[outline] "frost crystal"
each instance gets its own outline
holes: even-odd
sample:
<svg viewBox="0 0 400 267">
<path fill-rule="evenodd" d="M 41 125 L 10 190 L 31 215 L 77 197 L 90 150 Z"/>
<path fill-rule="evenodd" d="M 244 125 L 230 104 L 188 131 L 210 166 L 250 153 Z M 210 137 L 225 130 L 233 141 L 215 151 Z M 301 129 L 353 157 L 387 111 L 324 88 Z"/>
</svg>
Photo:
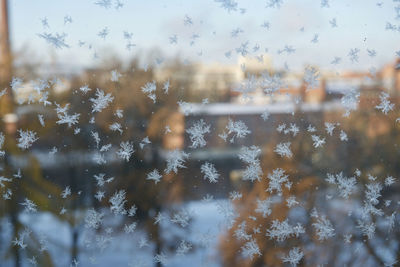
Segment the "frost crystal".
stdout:
<svg viewBox="0 0 400 267">
<path fill-rule="evenodd" d="M 185 210 L 187 209 L 183 209 L 177 213 L 175 213 L 171 219 L 171 222 L 178 224 L 182 227 L 185 227 L 189 225 L 190 215 L 189 211 Z"/>
<path fill-rule="evenodd" d="M 85 218 L 85 227 L 89 228 L 98 229 L 101 224 L 104 214 L 102 213 L 97 212 L 92 208 L 87 211 Z"/>
<path fill-rule="evenodd" d="M 81 115 L 76 113 L 72 115 L 70 115 L 68 114 L 69 104 L 66 104 L 64 108 L 62 108 L 57 104 L 56 103 L 57 108 L 56 109 L 57 116 L 59 120 L 58 119 L 57 124 L 67 124 L 69 128 L 70 127 L 73 125 L 77 124 L 80 116 Z"/>
<path fill-rule="evenodd" d="M 260 256 L 261 256 L 261 253 L 258 245 L 254 239 L 250 240 L 251 241 L 246 242 L 242 248 L 242 255 L 247 258 L 248 257 L 250 257 L 252 260 L 255 255 Z"/>
<path fill-rule="evenodd" d="M 312 224 L 315 228 L 316 233 L 318 236 L 318 238 L 320 241 L 325 240 L 335 235 L 334 231 L 335 231 L 331 223 L 325 216 L 320 216 L 322 217 L 317 218 L 317 222 Z"/>
<path fill-rule="evenodd" d="M 111 203 L 111 207 L 110 208 L 111 212 L 112 212 L 117 215 L 118 214 L 124 215 L 127 213 L 124 207 L 125 203 L 127 202 L 125 198 L 126 193 L 125 190 L 121 190 L 119 191 L 114 193 L 114 195 L 110 198 L 109 202 Z"/>
<path fill-rule="evenodd" d="M 355 177 L 352 177 L 348 178 L 344 176 L 342 172 L 339 173 L 335 175 L 331 174 L 326 175 L 328 176 L 327 181 L 332 184 L 337 184 L 338 187 L 340 192 L 339 195 L 344 198 L 347 199 L 353 193 L 356 188 L 356 181 Z"/>
<path fill-rule="evenodd" d="M 333 133 L 334 128 L 335 130 L 336 124 L 334 123 L 325 122 L 325 128 L 327 132 L 331 137 Z"/>
<path fill-rule="evenodd" d="M 92 98 L 88 99 L 92 102 L 92 113 L 96 112 L 100 112 L 105 108 L 112 102 L 114 98 L 110 93 L 106 94 L 105 93 L 105 92 L 99 89 L 97 89 L 96 92 L 96 98 Z"/>
<path fill-rule="evenodd" d="M 210 133 L 210 125 L 207 125 L 202 119 L 194 123 L 192 127 L 186 130 L 186 132 L 190 135 L 190 139 L 192 143 L 190 147 L 193 148 L 203 147 L 206 145 L 206 141 L 204 139 L 204 134 L 209 133 Z"/>
<path fill-rule="evenodd" d="M 274 151 L 282 157 L 286 157 L 291 158 L 292 156 L 293 155 L 291 150 L 290 149 L 291 142 L 288 142 L 284 143 L 279 143 L 276 147 Z"/>
<path fill-rule="evenodd" d="M 272 202 L 271 199 L 267 198 L 268 199 L 262 200 L 257 199 L 257 207 L 255 210 L 256 213 L 260 213 L 265 218 L 271 214 L 272 210 L 271 211 L 271 206 Z"/>
<path fill-rule="evenodd" d="M 296 247 L 290 250 L 288 255 L 281 258 L 283 262 L 287 262 L 289 263 L 293 266 L 297 266 L 302 258 L 303 258 L 304 254 L 300 249 L 301 248 Z"/>
<path fill-rule="evenodd" d="M 152 172 L 148 173 L 146 179 L 149 180 L 153 180 L 155 183 L 156 184 L 160 181 L 162 177 L 156 168 Z"/>
<path fill-rule="evenodd" d="M 288 179 L 288 175 L 285 175 L 285 171 L 283 169 L 279 168 L 276 169 L 272 171 L 274 172 L 272 174 L 268 174 L 269 184 L 267 191 L 271 193 L 274 191 L 277 191 L 277 194 L 280 195 L 282 194 L 282 185 L 286 183 L 286 185 L 289 189 L 291 186 L 291 184 Z"/>
<path fill-rule="evenodd" d="M 132 154 L 133 154 L 135 150 L 133 148 L 133 144 L 129 142 L 121 142 L 120 144 L 120 148 L 117 152 L 118 157 L 119 157 L 124 160 L 129 161 L 130 158 Z"/>
<path fill-rule="evenodd" d="M 43 34 L 38 34 L 39 37 L 43 39 L 48 43 L 59 49 L 64 48 L 69 48 L 69 45 L 65 43 L 65 38 L 67 35 L 66 33 L 58 34 L 60 33 L 55 33 L 54 35 L 51 33 L 41 33 Z"/>
<path fill-rule="evenodd" d="M 360 50 L 357 48 L 353 48 L 352 50 L 351 48 L 348 54 L 348 56 L 349 58 L 352 63 L 357 62 L 358 62 L 359 58 L 359 54 Z"/>
<path fill-rule="evenodd" d="M 28 131 L 25 131 L 19 130 L 20 137 L 16 140 L 18 140 L 18 147 L 19 147 L 24 150 L 27 149 L 32 146 L 33 143 L 38 140 L 38 139 L 35 132 L 27 130 Z"/>
<path fill-rule="evenodd" d="M 143 93 L 147 94 L 148 97 L 153 100 L 154 103 L 156 103 L 156 97 L 155 93 L 156 89 L 156 83 L 154 80 L 153 82 L 149 82 L 147 83 L 141 88 Z"/>
<path fill-rule="evenodd" d="M 271 95 L 276 92 L 282 88 L 286 88 L 287 86 L 284 82 L 279 74 L 270 75 L 268 72 L 266 72 L 262 74 L 262 78 L 261 83 L 260 85 L 262 89 L 267 95 Z"/>
<path fill-rule="evenodd" d="M 246 168 L 243 173 L 243 180 L 248 180 L 252 182 L 256 180 L 260 181 L 261 176 L 262 174 L 262 170 L 260 164 L 260 162 L 258 158 L 261 152 L 260 148 L 256 146 L 252 146 L 250 147 L 243 147 L 240 152 L 239 154 L 239 158 L 243 161 L 249 165 Z"/>
<path fill-rule="evenodd" d="M 293 226 L 289 224 L 287 219 L 281 222 L 278 220 L 273 220 L 272 223 L 271 228 L 267 230 L 266 236 L 271 238 L 269 239 L 276 239 L 276 241 L 281 242 L 291 237 L 299 237 L 299 235 L 305 233 L 305 230 L 303 226 L 299 223 L 295 226 Z"/>
<path fill-rule="evenodd" d="M 178 168 L 187 168 L 183 165 L 185 161 L 189 156 L 189 154 L 184 152 L 177 149 L 174 150 L 167 153 L 167 166 L 165 170 L 163 171 L 167 174 L 171 173 L 172 171 L 176 174 L 178 172 Z"/>
<path fill-rule="evenodd" d="M 29 198 L 25 198 L 24 202 L 19 204 L 25 207 L 25 212 L 37 212 L 37 206 L 33 201 L 28 199 Z"/>
<path fill-rule="evenodd" d="M 189 252 L 192 248 L 192 244 L 189 243 L 183 240 L 182 240 L 178 247 L 176 251 L 176 255 L 180 256 L 184 255 Z"/>
<path fill-rule="evenodd" d="M 321 136 L 314 135 L 310 136 L 312 137 L 313 145 L 315 148 L 322 147 L 326 142 L 325 143 L 325 138 L 319 137 Z"/>
<path fill-rule="evenodd" d="M 215 0 L 215 2 L 220 3 L 221 3 L 221 7 L 227 10 L 229 12 L 238 10 L 237 9 L 237 7 L 238 3 L 236 1 L 232 0 Z"/>
<path fill-rule="evenodd" d="M 393 109 L 395 105 L 389 101 L 389 95 L 387 94 L 388 93 L 382 92 L 379 97 L 380 99 L 380 104 L 376 106 L 375 105 L 376 109 L 380 110 L 385 114 L 386 114 Z"/>
<path fill-rule="evenodd" d="M 319 83 L 319 80 L 320 74 L 317 69 L 311 66 L 308 66 L 305 71 L 304 76 L 304 82 L 308 85 L 307 87 L 307 91 L 309 88 L 313 89 L 317 87 Z"/>
<path fill-rule="evenodd" d="M 208 179 L 210 183 L 215 183 L 217 182 L 220 175 L 219 174 L 215 168 L 214 165 L 208 162 L 205 162 L 201 167 L 201 173 L 205 174 L 204 175 L 204 179 Z"/>
<path fill-rule="evenodd" d="M 281 4 L 283 4 L 283 0 L 268 0 L 266 4 L 266 7 L 276 8 L 280 8 Z"/>
<path fill-rule="evenodd" d="M 244 137 L 251 132 L 247 127 L 243 121 L 236 121 L 236 122 L 230 119 L 229 118 L 228 124 L 226 127 L 226 128 L 228 131 L 228 135 L 232 133 L 233 133 L 233 138 L 232 136 L 231 142 L 233 142 L 235 137 L 238 138 L 242 138 Z"/>
<path fill-rule="evenodd" d="M 111 81 L 116 82 L 118 82 L 120 77 L 123 76 L 116 70 L 112 70 L 111 73 Z"/>
</svg>

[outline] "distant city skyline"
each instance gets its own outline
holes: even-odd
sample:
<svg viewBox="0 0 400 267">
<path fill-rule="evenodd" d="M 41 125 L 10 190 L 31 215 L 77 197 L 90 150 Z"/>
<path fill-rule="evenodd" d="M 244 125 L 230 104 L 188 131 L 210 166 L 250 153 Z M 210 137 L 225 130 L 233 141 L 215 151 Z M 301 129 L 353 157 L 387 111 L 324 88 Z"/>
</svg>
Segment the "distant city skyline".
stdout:
<svg viewBox="0 0 400 267">
<path fill-rule="evenodd" d="M 241 10 L 229 12 L 221 7 L 221 3 L 210 0 L 197 0 L 187 1 L 179 0 L 120 1 L 124 4 L 120 9 L 100 7 L 93 1 L 64 0 L 56 1 L 37 0 L 39 1 L 20 0 L 9 2 L 11 42 L 14 52 L 28 49 L 33 56 L 33 60 L 50 62 L 52 59 L 61 64 L 77 67 L 95 66 L 114 54 L 123 60 L 137 56 L 141 57 L 153 50 L 158 50 L 166 59 L 178 56 L 183 60 L 206 63 L 217 62 L 225 64 L 237 64 L 238 50 L 247 42 L 248 56 L 255 56 L 267 53 L 271 58 L 273 68 L 283 68 L 286 63 L 289 68 L 297 71 L 309 64 L 318 66 L 324 69 L 349 70 L 367 70 L 372 67 L 379 69 L 385 64 L 395 62 L 396 52 L 400 50 L 400 31 L 385 30 L 387 22 L 395 25 L 400 24 L 394 8 L 397 4 L 391 0 L 383 2 L 359 0 L 349 2 L 329 1 L 330 7 L 321 7 L 321 2 L 312 0 L 294 1 L 284 1 L 280 8 L 266 8 L 266 1 L 238 1 L 238 7 L 247 10 L 242 14 Z M 65 41 L 70 48 L 54 49 L 37 35 L 42 33 L 66 34 Z M 131 33 L 131 40 L 124 38 L 124 32 Z M 128 43 L 135 44 L 129 51 L 126 47 Z M 341 58 L 338 64 L 331 64 L 336 58 Z M 352 50 L 357 52 L 353 58 L 349 55 Z M 48 28 L 43 24 L 47 18 Z M 94 59 L 95 53 L 99 58 Z"/>
</svg>

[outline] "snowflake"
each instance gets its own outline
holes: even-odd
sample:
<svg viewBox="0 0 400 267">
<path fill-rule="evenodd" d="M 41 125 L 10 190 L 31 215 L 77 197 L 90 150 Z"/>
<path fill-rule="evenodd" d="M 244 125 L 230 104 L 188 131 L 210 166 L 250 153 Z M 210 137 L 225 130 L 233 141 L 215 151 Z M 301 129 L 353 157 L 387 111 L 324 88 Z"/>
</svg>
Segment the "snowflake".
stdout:
<svg viewBox="0 0 400 267">
<path fill-rule="evenodd" d="M 65 43 L 65 38 L 67 35 L 66 33 L 58 34 L 60 33 L 55 33 L 54 35 L 50 33 L 45 33 L 41 34 L 38 34 L 39 37 L 42 38 L 48 43 L 52 45 L 56 48 L 60 49 L 61 48 L 69 48 L 69 45 Z"/>
<path fill-rule="evenodd" d="M 114 193 L 114 194 L 109 200 L 109 201 L 111 204 L 110 211 L 117 215 L 118 214 L 124 215 L 127 213 L 124 207 L 125 203 L 127 202 L 125 198 L 126 193 L 125 190 L 121 190 L 119 191 Z"/>
<path fill-rule="evenodd" d="M 242 198 L 242 194 L 236 191 L 233 191 L 229 193 L 229 197 L 231 200 L 235 200 L 240 199 Z"/>
<path fill-rule="evenodd" d="M 153 171 L 147 174 L 146 180 L 153 180 L 155 183 L 156 184 L 160 181 L 162 177 L 158 171 L 159 170 L 155 169 Z"/>
<path fill-rule="evenodd" d="M 97 35 L 104 40 L 105 40 L 108 34 L 109 34 L 109 30 L 108 27 L 106 27 L 102 29 Z"/>
<path fill-rule="evenodd" d="M 103 191 L 97 191 L 95 195 L 93 196 L 99 201 L 101 201 L 105 196 L 105 192 Z"/>
<path fill-rule="evenodd" d="M 185 209 L 183 209 L 176 213 L 175 213 L 171 219 L 171 222 L 178 224 L 182 227 L 185 227 L 189 225 L 190 215 L 189 211 Z"/>
<path fill-rule="evenodd" d="M 330 7 L 329 2 L 329 0 L 321 0 L 321 7 L 324 7 L 329 8 Z"/>
<path fill-rule="evenodd" d="M 287 205 L 289 208 L 290 208 L 300 203 L 298 201 L 297 202 L 295 196 L 291 196 L 286 199 Z"/>
<path fill-rule="evenodd" d="M 317 87 L 319 83 L 319 80 L 320 74 L 317 69 L 311 66 L 308 66 L 305 70 L 304 76 L 303 79 L 304 81 L 307 85 L 307 91 L 309 88 L 313 89 Z"/>
<path fill-rule="evenodd" d="M 167 166 L 165 170 L 163 171 L 167 174 L 171 173 L 172 171 L 176 174 L 178 172 L 178 168 L 186 168 L 183 164 L 185 161 L 189 156 L 189 154 L 177 149 L 174 150 L 167 153 Z"/>
<path fill-rule="evenodd" d="M 68 185 L 61 194 L 61 197 L 65 199 L 66 197 L 67 199 L 67 196 L 71 195 L 71 189 Z"/>
<path fill-rule="evenodd" d="M 204 179 L 208 179 L 210 183 L 215 183 L 217 182 L 220 175 L 219 174 L 215 168 L 216 167 L 212 164 L 208 162 L 205 162 L 201 167 L 201 173 L 205 174 L 204 175 Z"/>
<path fill-rule="evenodd" d="M 340 136 L 340 140 L 343 141 L 348 141 L 348 137 L 346 133 L 342 130 L 341 129 Z"/>
<path fill-rule="evenodd" d="M 297 266 L 301 260 L 303 258 L 304 254 L 298 247 L 294 247 L 294 248 L 290 250 L 288 255 L 287 256 L 283 256 L 282 259 L 283 262 L 287 262 L 291 264 L 293 266 Z"/>
<path fill-rule="evenodd" d="M 259 182 L 262 174 L 262 170 L 260 164 L 251 164 L 247 166 L 243 173 L 242 178 L 242 179 L 246 181 L 247 180 L 253 182 L 256 180 Z"/>
<path fill-rule="evenodd" d="M 257 207 L 255 210 L 256 213 L 260 213 L 265 218 L 271 214 L 272 210 L 271 211 L 271 206 L 272 202 L 270 198 L 266 198 L 268 199 L 262 200 L 257 199 Z"/>
<path fill-rule="evenodd" d="M 112 70 L 111 73 L 111 81 L 114 82 L 118 82 L 120 77 L 122 77 L 122 75 L 116 70 Z"/>
<path fill-rule="evenodd" d="M 267 95 L 271 95 L 282 88 L 286 88 L 287 86 L 283 80 L 282 81 L 281 75 L 277 74 L 271 75 L 267 72 L 265 72 L 262 74 L 262 78 L 261 83 L 260 85 L 262 89 Z"/>
<path fill-rule="evenodd" d="M 371 183 L 366 185 L 367 189 L 365 192 L 365 196 L 368 202 L 374 205 L 378 204 L 379 202 L 378 198 L 382 196 L 381 195 L 382 185 L 378 183 Z"/>
<path fill-rule="evenodd" d="M 88 99 L 92 102 L 92 113 L 96 112 L 100 112 L 105 108 L 112 102 L 114 98 L 110 93 L 106 94 L 105 93 L 105 92 L 99 89 L 96 89 L 96 98 L 92 98 Z"/>
<path fill-rule="evenodd" d="M 334 128 L 335 130 L 336 124 L 334 123 L 325 122 L 325 128 L 327 132 L 331 137 L 333 133 Z"/>
<path fill-rule="evenodd" d="M 117 152 L 118 157 L 119 157 L 122 159 L 127 161 L 128 162 L 131 156 L 135 151 L 133 148 L 133 144 L 129 142 L 121 142 L 120 144 L 120 148 Z"/>
<path fill-rule="evenodd" d="M 291 158 L 293 155 L 291 150 L 290 149 L 291 142 L 288 142 L 284 143 L 279 143 L 276 147 L 274 151 L 282 157 L 287 156 L 285 157 Z"/>
<path fill-rule="evenodd" d="M 113 131 L 118 131 L 121 135 L 123 132 L 122 127 L 120 123 L 116 122 L 112 124 L 109 127 L 110 130 Z"/>
<path fill-rule="evenodd" d="M 87 211 L 85 218 L 85 227 L 89 228 L 98 229 L 101 224 L 104 214 L 100 212 L 96 212 L 93 208 Z"/>
<path fill-rule="evenodd" d="M 24 150 L 27 149 L 32 146 L 33 143 L 38 140 L 38 139 L 35 132 L 27 130 L 28 131 L 25 131 L 19 130 L 20 137 L 16 140 L 18 140 L 18 147 L 19 147 Z"/>
<path fill-rule="evenodd" d="M 281 4 L 283 4 L 283 0 L 267 0 L 266 7 L 268 8 L 272 7 L 270 8 L 280 8 Z"/>
<path fill-rule="evenodd" d="M 154 258 L 154 262 L 157 263 L 161 263 L 162 265 L 166 265 L 167 263 L 167 256 L 162 252 L 160 253 L 155 255 Z"/>
<path fill-rule="evenodd" d="M 248 48 L 248 46 L 249 42 L 247 41 L 248 42 L 241 43 L 240 47 L 239 47 L 235 49 L 237 53 L 242 55 L 244 57 L 249 53 Z"/>
<path fill-rule="evenodd" d="M 228 126 L 227 124 L 226 128 L 228 131 L 228 135 L 232 133 L 233 133 L 233 138 L 232 136 L 231 142 L 233 142 L 235 137 L 238 138 L 242 138 L 244 137 L 251 132 L 247 127 L 243 121 L 236 121 L 236 122 L 230 119 L 228 121 Z"/>
<path fill-rule="evenodd" d="M 259 157 L 261 153 L 261 149 L 259 147 L 255 146 L 250 146 L 252 147 L 242 147 L 238 156 L 239 156 L 239 160 L 240 159 L 246 163 L 251 164 L 258 163 L 259 161 L 258 157 Z"/>
<path fill-rule="evenodd" d="M 279 242 L 281 242 L 291 237 L 299 237 L 299 235 L 305 233 L 305 230 L 303 226 L 299 223 L 296 224 L 298 225 L 293 226 L 289 224 L 287 219 L 281 222 L 278 220 L 273 220 L 270 229 L 267 229 L 266 236 Z"/>
<path fill-rule="evenodd" d="M 375 223 L 371 222 L 372 223 L 367 223 L 363 221 L 359 220 L 358 223 L 357 228 L 359 228 L 361 230 L 362 234 L 368 237 L 368 239 L 372 239 L 374 236 L 376 227 Z"/>
<path fill-rule="evenodd" d="M 242 248 L 242 255 L 247 258 L 248 257 L 250 257 L 252 260 L 255 255 L 261 256 L 261 253 L 258 245 L 254 239 L 250 240 L 251 241 L 246 242 Z"/>
<path fill-rule="evenodd" d="M 7 178 L 3 176 L 0 176 L 0 187 L 4 188 L 5 187 L 4 182 L 11 182 L 12 180 L 11 178 Z"/>
<path fill-rule="evenodd" d="M 83 85 L 85 86 L 82 86 L 78 89 L 84 94 L 85 94 L 90 91 L 91 91 L 91 90 L 88 85 Z"/>
<path fill-rule="evenodd" d="M 60 124 L 67 124 L 69 129 L 70 126 L 77 124 L 80 116 L 81 115 L 76 113 L 72 115 L 70 115 L 68 114 L 69 104 L 66 104 L 64 108 L 62 108 L 57 104 L 56 103 L 57 108 L 56 109 L 57 116 L 59 120 L 55 123 Z"/>
<path fill-rule="evenodd" d="M 337 20 L 338 19 L 334 18 L 329 21 L 329 22 L 332 28 L 338 27 L 337 24 Z"/>
<path fill-rule="evenodd" d="M 214 0 L 215 2 L 220 3 L 221 3 L 221 7 L 227 10 L 229 12 L 238 10 L 237 9 L 237 7 L 238 3 L 236 1 L 232 0 Z"/>
<path fill-rule="evenodd" d="M 317 222 L 313 223 L 312 225 L 315 227 L 316 233 L 318 236 L 318 238 L 320 241 L 325 240 L 335 235 L 334 231 L 335 231 L 331 223 L 325 216 L 320 216 L 322 217 L 317 218 Z"/>
<path fill-rule="evenodd" d="M 38 118 L 41 125 L 43 128 L 45 125 L 45 123 L 44 118 L 42 114 L 38 114 Z"/>
<path fill-rule="evenodd" d="M 37 206 L 33 201 L 28 199 L 29 198 L 25 198 L 24 202 L 19 204 L 25 207 L 25 212 L 37 212 Z"/>
<path fill-rule="evenodd" d="M 234 89 L 234 91 L 241 93 L 244 100 L 245 101 L 251 101 L 252 99 L 252 97 L 250 95 L 250 94 L 255 92 L 257 88 L 258 84 L 258 80 L 256 79 L 255 75 L 248 75 L 248 77 L 241 83 L 239 87 Z"/>
<path fill-rule="evenodd" d="M 154 80 L 153 82 L 149 82 L 147 83 L 141 88 L 143 93 L 147 94 L 148 97 L 155 103 L 156 103 L 156 97 L 155 93 L 156 89 L 156 83 Z"/>
<path fill-rule="evenodd" d="M 176 251 L 176 255 L 179 256 L 185 255 L 187 253 L 192 249 L 192 244 L 189 243 L 183 240 L 181 240 L 181 242 L 178 247 Z"/>
<path fill-rule="evenodd" d="M 272 193 L 273 191 L 277 191 L 277 194 L 280 195 L 282 194 L 282 190 L 281 186 L 286 183 L 286 187 L 290 188 L 291 186 L 291 184 L 288 179 L 288 175 L 285 175 L 285 171 L 283 169 L 279 168 L 273 170 L 272 175 L 271 173 L 267 176 L 269 180 L 269 186 L 267 190 L 265 191 Z"/>
<path fill-rule="evenodd" d="M 209 133 L 210 133 L 210 125 L 207 125 L 202 119 L 194 123 L 192 127 L 186 130 L 186 132 L 190 135 L 190 139 L 192 143 L 190 147 L 193 148 L 203 147 L 206 145 L 206 141 L 204 139 L 204 134 Z"/>
<path fill-rule="evenodd" d="M 178 38 L 176 34 L 172 35 L 169 37 L 169 40 L 170 44 L 177 44 L 178 40 Z"/>
<path fill-rule="evenodd" d="M 268 110 L 264 110 L 262 114 L 261 113 L 261 118 L 265 121 L 269 118 L 270 114 Z"/>
<path fill-rule="evenodd" d="M 114 114 L 117 118 L 123 118 L 123 110 L 119 109 L 117 109 Z"/>
<path fill-rule="evenodd" d="M 140 148 L 143 149 L 145 145 L 151 144 L 151 142 L 147 136 L 146 137 L 142 139 L 142 140 L 139 144 Z"/>
<path fill-rule="evenodd" d="M 312 137 L 313 145 L 315 148 L 322 147 L 326 142 L 325 143 L 325 138 L 319 137 L 321 136 L 314 135 L 310 136 Z"/>
<path fill-rule="evenodd" d="M 111 7 L 112 3 L 111 0 L 97 0 L 94 4 L 105 8 L 107 9 Z"/>
<path fill-rule="evenodd" d="M 137 226 L 137 224 L 138 223 L 134 222 L 130 224 L 129 225 L 125 224 L 124 229 L 124 231 L 126 234 L 133 233 Z"/>
<path fill-rule="evenodd" d="M 333 174 L 327 174 L 328 178 L 327 179 L 328 183 L 335 184 L 337 184 L 338 188 L 340 192 L 339 195 L 344 198 L 346 199 L 355 191 L 356 187 L 356 181 L 355 177 L 352 177 L 348 178 L 344 176 L 342 172 L 339 173 L 335 175 Z"/>
<path fill-rule="evenodd" d="M 359 54 L 360 50 L 357 48 L 353 48 L 352 50 L 351 48 L 348 54 L 349 57 L 351 62 L 354 63 L 354 62 L 358 62 L 359 58 Z"/>
<path fill-rule="evenodd" d="M 17 77 L 12 77 L 12 81 L 10 82 L 10 86 L 13 91 L 16 92 L 24 86 L 22 86 L 23 84 L 23 80 L 21 78 Z"/>
<path fill-rule="evenodd" d="M 386 177 L 384 182 L 385 186 L 389 186 L 395 183 L 396 179 L 394 177 L 390 176 L 389 176 L 387 177 Z"/>
<path fill-rule="evenodd" d="M 236 231 L 235 229 L 234 236 L 235 236 L 237 240 L 241 241 L 242 240 L 249 240 L 251 239 L 251 235 L 246 232 L 246 228 L 247 224 L 246 221 L 244 221 L 238 225 Z"/>
<path fill-rule="evenodd" d="M 182 101 L 179 101 L 177 102 L 181 110 L 184 114 L 186 116 L 188 116 L 191 112 L 192 114 L 193 105 L 190 103 Z"/>
<path fill-rule="evenodd" d="M 380 110 L 385 114 L 386 114 L 393 109 L 395 105 L 389 101 L 389 95 L 387 93 L 383 92 L 382 92 L 379 97 L 380 99 L 380 104 L 374 107 L 379 110 Z"/>
</svg>

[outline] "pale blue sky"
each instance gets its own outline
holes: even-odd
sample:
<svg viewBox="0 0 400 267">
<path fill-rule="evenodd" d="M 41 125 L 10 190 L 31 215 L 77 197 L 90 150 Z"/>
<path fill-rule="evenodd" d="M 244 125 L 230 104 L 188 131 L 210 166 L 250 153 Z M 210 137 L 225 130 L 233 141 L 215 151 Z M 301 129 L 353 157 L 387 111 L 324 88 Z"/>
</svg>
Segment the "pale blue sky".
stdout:
<svg viewBox="0 0 400 267">
<path fill-rule="evenodd" d="M 371 0 L 330 0 L 330 8 L 321 8 L 319 0 L 285 0 L 280 9 L 265 8 L 265 0 L 238 1 L 239 7 L 246 8 L 246 13 L 234 12 L 229 13 L 212 0 L 124 0 L 125 6 L 118 10 L 113 8 L 107 9 L 95 5 L 93 0 L 10 0 L 11 31 L 13 48 L 17 51 L 26 45 L 41 59 L 48 60 L 50 54 L 55 55 L 58 62 L 74 66 L 97 64 L 111 51 L 126 59 L 158 47 L 166 57 L 171 57 L 179 54 L 182 58 L 196 61 L 233 63 L 237 61 L 237 54 L 235 50 L 242 42 L 249 41 L 249 51 L 255 44 L 260 44 L 260 51 L 268 50 L 275 67 L 281 67 L 286 61 L 291 69 L 298 69 L 307 64 L 315 64 L 325 68 L 334 68 L 330 63 L 336 55 L 342 58 L 342 63 L 335 67 L 341 69 L 367 69 L 372 66 L 379 67 L 388 62 L 393 62 L 396 51 L 400 50 L 400 32 L 385 31 L 387 21 L 400 26 L 400 20 L 395 19 L 396 14 L 394 10 L 395 4 L 392 0 L 381 1 Z M 44 40 L 39 38 L 37 33 L 67 33 L 66 41 L 71 47 L 57 50 L 52 48 Z M 133 32 L 132 43 L 138 45 L 129 52 L 125 47 L 127 42 L 123 37 L 123 31 Z M 359 63 L 351 63 L 347 55 L 351 48 L 359 48 Z M 277 49 L 281 49 L 286 45 L 290 45 L 297 50 L 294 54 L 277 54 Z M 107 26 L 110 32 L 105 41 L 96 35 Z M 193 26 L 184 26 L 183 21 L 186 14 L 193 19 Z M 231 31 L 239 27 L 244 31 L 235 38 L 231 38 Z M 171 45 L 168 38 L 174 34 L 178 35 L 178 44 Z M 201 37 L 190 47 L 190 38 L 195 33 Z M 368 56 L 366 49 L 376 49 L 377 55 L 373 58 Z M 47 17 L 50 28 L 44 29 L 40 20 Z M 338 28 L 332 28 L 328 21 L 336 17 Z M 64 25 L 64 18 L 68 14 L 74 21 L 70 24 Z M 265 20 L 271 24 L 269 31 L 260 26 Z M 320 34 L 318 43 L 311 42 L 315 34 Z M 232 50 L 232 59 L 227 59 L 224 53 Z M 86 46 L 78 47 L 78 40 L 86 41 Z M 98 53 L 99 59 L 93 59 L 94 50 Z M 88 49 L 88 44 L 92 45 L 92 49 Z M 383 3 L 379 8 L 378 1 Z M 304 26 L 304 32 L 299 31 Z"/>
</svg>

